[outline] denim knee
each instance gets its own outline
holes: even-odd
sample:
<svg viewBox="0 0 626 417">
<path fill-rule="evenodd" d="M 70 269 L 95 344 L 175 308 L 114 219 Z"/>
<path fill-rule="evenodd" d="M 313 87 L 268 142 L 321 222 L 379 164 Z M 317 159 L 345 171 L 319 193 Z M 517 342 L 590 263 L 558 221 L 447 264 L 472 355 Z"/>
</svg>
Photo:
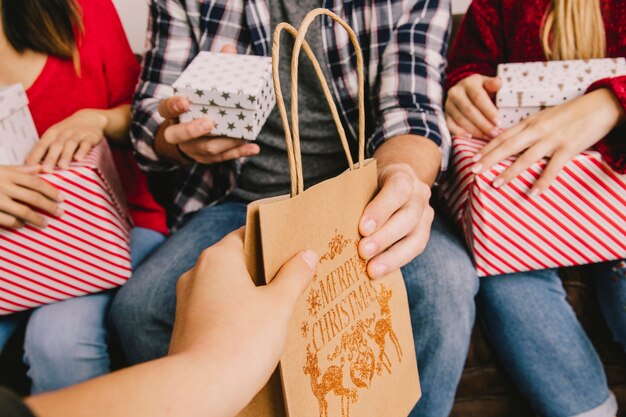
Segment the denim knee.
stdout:
<svg viewBox="0 0 626 417">
<path fill-rule="evenodd" d="M 166 272 L 152 288 L 147 283 L 143 276 L 157 278 L 145 263 L 136 273 L 127 284 L 120 289 L 114 298 L 109 315 L 109 319 L 114 333 L 122 348 L 130 364 L 137 364 L 164 356 L 167 352 L 174 318 L 175 302 L 175 290 L 169 291 L 159 287 L 166 280 L 172 280 L 165 287 L 175 287 L 177 279 L 171 279 Z M 138 281 L 132 282 L 137 277 Z"/>
<path fill-rule="evenodd" d="M 41 307 L 32 313 L 27 326 L 24 344 L 24 361 L 29 368 L 28 374 L 33 383 L 32 392 L 37 393 L 62 388 L 107 373 L 110 367 L 108 352 L 108 335 L 105 324 L 106 311 L 111 297 L 110 291 L 69 300 Z"/>
<path fill-rule="evenodd" d="M 449 415 L 453 404 L 457 385 L 460 379 L 470 342 L 475 316 L 475 306 L 474 299 L 478 289 L 478 279 L 475 268 L 463 242 L 454 229 L 439 216 L 436 217 L 431 230 L 431 237 L 425 251 L 402 269 L 409 300 L 415 347 L 423 393 L 423 396 L 410 415 L 422 417 L 437 417 Z"/>
<path fill-rule="evenodd" d="M 431 238 L 424 252 L 402 269 L 406 285 L 410 304 L 413 313 L 419 316 L 428 315 L 428 320 L 432 326 L 437 326 L 441 332 L 461 336 L 460 332 L 469 337 L 473 327 L 475 316 L 475 299 L 479 286 L 479 280 L 471 258 L 464 244 L 451 227 L 440 219 L 436 219 L 431 232 Z"/>
<path fill-rule="evenodd" d="M 541 415 L 556 417 L 587 416 L 613 416 L 611 397 L 601 361 L 566 299 L 566 293 L 556 270 L 544 270 L 516 273 L 503 276 L 483 278 L 478 301 L 482 321 L 492 345 L 506 369 L 528 400 Z"/>
</svg>

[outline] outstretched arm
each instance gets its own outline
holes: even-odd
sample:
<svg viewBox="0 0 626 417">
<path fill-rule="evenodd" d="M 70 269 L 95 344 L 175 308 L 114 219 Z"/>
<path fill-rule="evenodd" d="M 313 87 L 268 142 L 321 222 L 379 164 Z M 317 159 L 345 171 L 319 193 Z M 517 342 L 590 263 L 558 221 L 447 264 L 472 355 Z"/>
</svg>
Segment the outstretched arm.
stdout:
<svg viewBox="0 0 626 417">
<path fill-rule="evenodd" d="M 92 380 L 77 386 L 27 399 L 27 404 L 38 417 L 129 417 L 168 417 L 172 416 L 201 417 L 228 417 L 236 415 L 266 383 L 276 366 L 286 342 L 288 325 L 297 299 L 308 285 L 317 263 L 317 255 L 309 251 L 300 253 L 285 264 L 271 284 L 263 287 L 255 287 L 247 271 L 243 251 L 243 229 L 239 229 L 203 253 L 194 268 L 180 279 L 177 288 L 177 305 L 176 318 L 169 356 Z"/>
</svg>

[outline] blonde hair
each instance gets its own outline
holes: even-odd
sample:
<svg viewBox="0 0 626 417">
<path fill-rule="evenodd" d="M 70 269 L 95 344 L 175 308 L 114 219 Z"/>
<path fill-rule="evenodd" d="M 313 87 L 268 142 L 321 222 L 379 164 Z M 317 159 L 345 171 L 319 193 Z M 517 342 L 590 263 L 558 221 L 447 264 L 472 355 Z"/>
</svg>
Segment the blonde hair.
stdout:
<svg viewBox="0 0 626 417">
<path fill-rule="evenodd" d="M 544 18 L 543 26 L 541 35 L 544 52 L 548 60 L 590 59 L 606 57 L 606 37 L 600 2 L 600 0 L 552 0 Z"/>
</svg>

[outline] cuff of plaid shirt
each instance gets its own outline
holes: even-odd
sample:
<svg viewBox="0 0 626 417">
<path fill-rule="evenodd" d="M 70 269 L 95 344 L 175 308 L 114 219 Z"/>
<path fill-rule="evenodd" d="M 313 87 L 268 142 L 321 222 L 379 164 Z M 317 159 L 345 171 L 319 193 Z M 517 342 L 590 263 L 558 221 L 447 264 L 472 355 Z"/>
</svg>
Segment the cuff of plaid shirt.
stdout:
<svg viewBox="0 0 626 417">
<path fill-rule="evenodd" d="M 367 144 L 367 151 L 368 155 L 373 155 L 376 149 L 386 141 L 396 136 L 409 134 L 421 136 L 429 139 L 436 143 L 439 147 L 441 152 L 441 162 L 440 177 L 447 169 L 449 157 L 451 141 L 451 137 L 444 118 L 443 114 L 416 110 L 412 111 L 401 108 L 386 110 L 379 119 L 378 125 L 375 133 L 369 140 Z"/>
<path fill-rule="evenodd" d="M 135 109 L 131 129 L 131 139 L 137 158 L 138 163 L 142 170 L 149 172 L 160 171 L 171 171 L 177 169 L 179 165 L 163 159 L 158 156 L 154 147 L 155 137 L 164 119 L 159 116 L 157 111 L 158 103 L 157 101 L 154 106 L 150 105 L 151 108 L 143 107 Z"/>
</svg>

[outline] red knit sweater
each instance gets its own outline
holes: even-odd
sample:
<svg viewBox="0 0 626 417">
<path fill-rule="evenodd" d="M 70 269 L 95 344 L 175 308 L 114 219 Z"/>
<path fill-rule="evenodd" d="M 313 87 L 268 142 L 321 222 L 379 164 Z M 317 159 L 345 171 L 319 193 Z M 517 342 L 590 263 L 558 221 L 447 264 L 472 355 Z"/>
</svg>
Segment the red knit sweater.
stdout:
<svg viewBox="0 0 626 417">
<path fill-rule="evenodd" d="M 542 20 L 551 0 L 473 0 L 471 5 L 462 23 L 455 41 L 450 52 L 446 86 L 447 90 L 466 77 L 475 73 L 491 76 L 496 76 L 498 63 L 545 61 L 541 40 Z M 626 1 L 618 0 L 601 0 L 607 39 L 607 57 L 626 57 Z M 602 153 L 603 157 L 612 168 L 621 173 L 626 173 L 626 127 L 622 126 L 613 131 L 607 138 L 596 145 L 596 149 Z M 626 112 L 626 76 L 599 80 L 590 87 L 589 91 L 604 87 L 612 90 Z"/>
</svg>

